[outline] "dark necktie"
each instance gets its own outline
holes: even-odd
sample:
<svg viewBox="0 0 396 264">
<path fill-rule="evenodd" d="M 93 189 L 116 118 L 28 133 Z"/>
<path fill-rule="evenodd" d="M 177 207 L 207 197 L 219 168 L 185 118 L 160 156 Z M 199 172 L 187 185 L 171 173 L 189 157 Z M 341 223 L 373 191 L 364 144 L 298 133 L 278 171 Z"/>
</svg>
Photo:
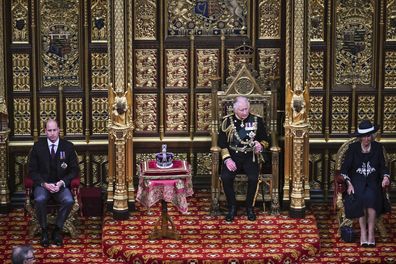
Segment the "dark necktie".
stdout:
<svg viewBox="0 0 396 264">
<path fill-rule="evenodd" d="M 55 144 L 50 145 L 52 146 L 51 148 L 51 152 L 50 155 L 51 153 L 51 158 L 54 159 L 55 157 Z"/>
</svg>

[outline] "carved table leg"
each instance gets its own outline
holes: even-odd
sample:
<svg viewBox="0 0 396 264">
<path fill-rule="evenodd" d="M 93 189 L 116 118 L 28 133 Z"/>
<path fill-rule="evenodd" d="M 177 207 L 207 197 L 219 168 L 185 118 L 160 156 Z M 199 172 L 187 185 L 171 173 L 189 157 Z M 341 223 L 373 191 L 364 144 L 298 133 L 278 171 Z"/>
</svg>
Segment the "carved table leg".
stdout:
<svg viewBox="0 0 396 264">
<path fill-rule="evenodd" d="M 179 240 L 180 236 L 176 230 L 173 221 L 169 215 L 168 216 L 167 203 L 163 200 L 161 200 L 162 209 L 160 218 L 155 225 L 154 229 L 150 235 L 149 234 L 149 239 L 157 239 L 166 238 Z M 169 228 L 169 223 L 170 225 L 171 228 Z"/>
</svg>

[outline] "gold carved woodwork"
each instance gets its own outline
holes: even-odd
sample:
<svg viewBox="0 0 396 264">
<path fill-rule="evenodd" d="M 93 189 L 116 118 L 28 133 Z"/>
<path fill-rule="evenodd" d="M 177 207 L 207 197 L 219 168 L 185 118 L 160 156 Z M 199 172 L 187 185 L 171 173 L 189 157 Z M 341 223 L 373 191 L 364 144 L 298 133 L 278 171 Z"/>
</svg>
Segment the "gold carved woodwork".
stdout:
<svg viewBox="0 0 396 264">
<path fill-rule="evenodd" d="M 349 1 L 336 1 L 336 45 L 335 58 L 335 83 L 338 85 L 342 84 L 347 85 L 372 85 L 373 77 L 374 57 L 373 59 L 374 49 L 374 41 L 373 37 L 374 33 L 374 17 L 375 13 L 374 9 L 375 5 L 375 0 L 366 1 L 353 0 Z"/>
<path fill-rule="evenodd" d="M 350 105 L 349 97 L 347 96 L 334 96 L 332 97 L 331 106 L 332 106 L 331 113 L 331 133 L 333 134 L 348 133 L 349 127 Z"/>
<path fill-rule="evenodd" d="M 13 110 L 14 108 L 13 115 L 13 125 L 14 129 L 13 132 L 15 136 L 30 135 L 31 135 L 31 109 L 30 98 L 14 98 L 13 101 Z"/>
<path fill-rule="evenodd" d="M 93 97 L 91 102 L 92 106 L 91 116 L 92 124 L 92 133 L 95 134 L 107 134 L 107 129 L 109 113 L 108 110 L 109 109 L 108 102 L 108 98 L 98 97 Z"/>
<path fill-rule="evenodd" d="M 390 134 L 395 132 L 396 130 L 396 115 L 395 117 L 396 109 L 396 96 L 395 96 L 388 95 L 384 96 L 383 119 L 383 123 L 381 129 L 383 134 Z"/>
<path fill-rule="evenodd" d="M 385 68 L 384 76 L 385 74 L 385 79 L 384 83 L 385 89 L 396 89 L 396 52 L 394 51 L 386 51 L 385 54 L 385 65 L 384 70 Z"/>
<path fill-rule="evenodd" d="M 40 135 L 44 135 L 45 133 L 45 123 L 49 118 L 54 119 L 56 119 L 57 115 L 57 107 L 56 109 L 57 103 L 57 99 L 52 97 L 47 97 L 43 98 L 39 98 L 39 104 L 40 124 Z"/>
<path fill-rule="evenodd" d="M 66 117 L 66 135 L 82 135 L 83 133 L 83 102 L 82 98 L 66 98 L 66 113 L 65 111 Z"/>
<path fill-rule="evenodd" d="M 237 57 L 235 53 L 235 49 L 228 49 L 227 51 L 228 59 L 227 57 L 228 72 L 228 76 L 236 74 L 236 66 L 238 62 L 238 61 Z"/>
<path fill-rule="evenodd" d="M 124 92 L 126 85 L 125 81 L 126 67 L 126 56 L 125 44 L 128 37 L 126 30 L 127 26 L 125 25 L 127 13 L 126 9 L 125 0 L 112 0 L 113 5 L 113 9 L 112 26 L 111 30 L 113 33 L 113 38 L 110 43 L 112 47 L 111 53 L 112 57 L 116 63 L 114 63 L 114 67 L 113 71 L 114 75 L 114 84 L 115 92 Z"/>
<path fill-rule="evenodd" d="M 5 105 L 6 91 L 5 78 L 4 80 L 5 74 L 5 67 L 4 69 L 5 61 L 5 50 L 4 43 L 6 43 L 5 38 L 4 40 L 5 35 L 4 30 L 4 23 L 0 23 L 0 99 L 1 103 L 0 107 L 4 107 Z M 3 18 L 4 10 L 4 5 L 3 1 L 0 0 L 0 21 L 4 21 L 4 16 Z"/>
<path fill-rule="evenodd" d="M 30 24 L 29 19 L 29 0 L 11 0 L 11 18 L 12 28 L 11 26 L 12 32 L 12 43 L 17 44 L 25 43 L 29 43 Z"/>
<path fill-rule="evenodd" d="M 134 3 L 134 15 L 135 19 L 134 24 L 134 36 L 135 40 L 155 40 L 157 35 L 157 16 L 156 18 L 157 10 L 157 1 L 149 0 L 135 0 Z"/>
<path fill-rule="evenodd" d="M 396 1 L 394 0 L 388 0 L 386 6 L 387 13 L 386 20 L 386 40 L 389 41 L 395 41 L 396 39 Z"/>
<path fill-rule="evenodd" d="M 166 87 L 188 88 L 188 51 L 185 49 L 181 50 L 171 49 L 167 49 L 166 52 Z"/>
<path fill-rule="evenodd" d="M 80 22 L 79 24 L 80 6 L 80 0 L 61 1 L 53 0 L 40 0 L 40 32 L 41 50 L 42 82 L 42 87 L 45 88 L 63 86 L 67 86 L 80 87 L 79 77 L 80 65 L 79 48 L 80 43 L 79 38 Z"/>
<path fill-rule="evenodd" d="M 108 54 L 106 53 L 92 53 L 91 57 L 92 65 L 91 69 L 92 75 L 92 86 L 92 90 L 107 90 L 107 85 L 109 82 L 109 65 Z"/>
<path fill-rule="evenodd" d="M 309 62 L 310 62 L 309 68 L 310 74 L 310 89 L 323 89 L 324 87 L 324 82 L 323 84 L 324 76 L 324 52 L 322 51 L 311 51 L 310 54 L 310 58 Z"/>
<path fill-rule="evenodd" d="M 310 99 L 309 119 L 310 123 L 310 131 L 308 132 L 315 134 L 322 134 L 324 116 L 323 115 L 323 108 L 324 100 L 323 96 L 312 96 L 311 94 Z"/>
<path fill-rule="evenodd" d="M 309 32 L 311 41 L 323 41 L 324 39 L 324 34 L 325 20 L 324 22 L 325 14 L 325 10 L 324 6 L 325 2 L 324 0 L 310 0 L 309 4 L 310 8 L 310 28 Z"/>
<path fill-rule="evenodd" d="M 10 193 L 8 185 L 9 180 L 8 175 L 9 177 L 8 168 L 8 161 L 9 155 L 7 150 L 8 146 L 8 138 L 10 131 L 10 129 L 6 128 L 2 128 L 5 129 L 0 131 L 0 206 L 3 207 L 8 206 L 10 203 Z"/>
<path fill-rule="evenodd" d="M 93 155 L 92 158 L 91 162 L 89 163 L 92 170 L 92 181 L 94 185 L 100 185 L 102 180 L 106 178 L 107 173 L 108 169 L 108 156 L 106 155 Z"/>
<path fill-rule="evenodd" d="M 357 108 L 358 123 L 359 123 L 365 119 L 372 120 L 370 121 L 374 122 L 375 114 L 375 96 L 358 96 L 358 104 L 357 102 L 358 110 Z"/>
<path fill-rule="evenodd" d="M 98 42 L 107 42 L 108 30 L 107 26 L 108 16 L 108 9 L 107 0 L 92 0 L 91 5 L 91 39 L 93 43 Z"/>
<path fill-rule="evenodd" d="M 188 94 L 182 94 L 176 93 L 178 94 L 166 94 L 165 99 L 166 118 L 165 119 L 165 130 L 169 132 L 172 131 L 176 132 L 177 131 L 187 131 L 188 127 Z"/>
<path fill-rule="evenodd" d="M 211 87 L 210 78 L 213 76 L 218 76 L 219 74 L 219 59 L 220 59 L 219 55 L 219 50 L 217 49 L 197 49 L 197 81 L 196 88 Z"/>
<path fill-rule="evenodd" d="M 312 177 L 309 182 L 310 184 L 311 190 L 321 191 L 321 184 L 323 179 L 322 170 L 323 172 L 322 167 L 323 161 L 322 154 L 311 154 L 309 155 L 310 167 L 310 171 L 309 175 Z"/>
<path fill-rule="evenodd" d="M 30 59 L 29 54 L 12 54 L 13 76 L 13 91 L 30 91 Z"/>
<path fill-rule="evenodd" d="M 197 165 L 196 174 L 199 175 L 210 175 L 211 173 L 211 169 L 212 163 L 211 154 L 209 153 L 196 153 L 197 161 Z"/>
<path fill-rule="evenodd" d="M 207 110 L 212 108 L 211 107 L 211 94 L 206 94 L 200 93 L 196 95 L 196 101 L 197 105 L 196 110 L 196 131 L 203 132 L 209 132 L 210 125 L 211 119 L 211 112 Z"/>
<path fill-rule="evenodd" d="M 135 94 L 135 115 L 136 117 L 134 121 L 135 129 L 136 132 L 141 132 L 145 131 L 150 132 L 157 132 L 158 126 L 158 115 L 157 111 L 158 107 L 157 102 L 158 102 L 158 98 L 156 94 Z"/>
<path fill-rule="evenodd" d="M 222 33 L 226 35 L 246 35 L 249 29 L 248 16 L 249 5 L 247 0 L 210 0 L 200 3 L 194 1 L 172 0 L 166 0 L 166 7 L 167 19 L 166 24 L 167 26 L 166 31 L 168 36 L 204 35 L 218 35 Z M 209 9 L 211 10 L 211 13 L 204 11 Z"/>
<path fill-rule="evenodd" d="M 280 58 L 281 50 L 278 48 L 258 48 L 259 60 L 259 75 L 263 82 L 263 86 L 265 90 L 271 90 L 272 85 L 274 80 L 278 80 L 280 77 Z"/>
<path fill-rule="evenodd" d="M 136 69 L 135 85 L 137 88 L 142 87 L 153 88 L 157 88 L 158 84 L 157 77 L 157 58 L 158 60 L 157 50 L 153 49 L 138 49 L 135 51 L 136 61 Z"/>
<path fill-rule="evenodd" d="M 17 154 L 15 155 L 14 164 L 14 172 L 13 183 L 15 186 L 17 191 L 23 192 L 25 188 L 23 184 L 23 180 L 27 170 L 28 166 L 28 157 L 25 152 L 23 155 Z"/>
<path fill-rule="evenodd" d="M 131 114 L 132 106 L 132 92 L 129 86 L 125 92 L 118 90 L 118 91 L 114 89 L 111 83 L 108 90 L 109 108 L 110 121 L 110 125 L 114 127 L 132 127 L 132 112 Z"/>
<path fill-rule="evenodd" d="M 259 0 L 259 39 L 280 39 L 281 35 L 281 1 L 277 0 Z"/>
</svg>

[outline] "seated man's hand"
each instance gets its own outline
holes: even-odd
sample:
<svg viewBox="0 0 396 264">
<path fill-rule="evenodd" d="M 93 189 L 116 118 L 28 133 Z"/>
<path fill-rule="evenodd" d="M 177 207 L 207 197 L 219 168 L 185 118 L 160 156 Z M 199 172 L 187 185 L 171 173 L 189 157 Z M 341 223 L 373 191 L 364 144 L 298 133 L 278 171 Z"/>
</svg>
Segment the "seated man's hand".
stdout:
<svg viewBox="0 0 396 264">
<path fill-rule="evenodd" d="M 347 181 L 347 185 L 348 185 L 347 191 L 348 195 L 353 194 L 354 194 L 354 188 L 351 182 L 349 181 Z"/>
<path fill-rule="evenodd" d="M 236 171 L 237 169 L 235 162 L 230 158 L 226 160 L 225 163 L 225 164 L 228 169 L 228 170 L 232 171 Z"/>
<path fill-rule="evenodd" d="M 384 177 L 382 181 L 382 186 L 383 188 L 389 185 L 390 183 L 389 177 Z"/>
<path fill-rule="evenodd" d="M 255 145 L 254 144 L 254 149 L 255 153 L 259 153 L 263 150 L 263 146 L 257 141 L 254 141 Z"/>
</svg>

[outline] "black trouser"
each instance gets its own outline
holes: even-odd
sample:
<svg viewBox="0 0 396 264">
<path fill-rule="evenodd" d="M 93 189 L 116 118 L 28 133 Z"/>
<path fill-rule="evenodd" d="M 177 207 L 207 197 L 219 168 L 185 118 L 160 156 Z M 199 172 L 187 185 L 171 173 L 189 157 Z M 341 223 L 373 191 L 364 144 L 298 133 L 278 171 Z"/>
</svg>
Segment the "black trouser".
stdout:
<svg viewBox="0 0 396 264">
<path fill-rule="evenodd" d="M 246 198 L 246 207 L 253 207 L 253 201 L 257 186 L 258 180 L 259 170 L 259 166 L 257 161 L 257 157 L 255 157 L 255 162 L 253 162 L 253 153 L 251 152 L 244 153 L 240 152 L 237 153 L 231 150 L 230 151 L 232 160 L 236 163 L 237 169 L 236 171 L 230 171 L 227 167 L 223 161 L 221 174 L 221 178 L 223 185 L 224 190 L 227 200 L 228 207 L 235 206 L 236 202 L 234 186 L 234 182 L 236 174 L 243 172 L 247 175 L 248 181 L 248 186 Z"/>
</svg>

